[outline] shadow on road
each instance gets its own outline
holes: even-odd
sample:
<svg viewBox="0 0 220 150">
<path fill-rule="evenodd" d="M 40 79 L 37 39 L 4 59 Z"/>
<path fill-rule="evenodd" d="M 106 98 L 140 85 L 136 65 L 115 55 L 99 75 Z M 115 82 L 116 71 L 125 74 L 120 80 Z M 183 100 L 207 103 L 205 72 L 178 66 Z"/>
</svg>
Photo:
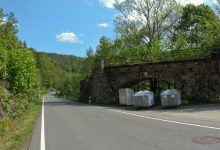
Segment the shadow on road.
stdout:
<svg viewBox="0 0 220 150">
<path fill-rule="evenodd" d="M 146 108 L 136 108 L 132 106 L 127 106 L 129 107 L 123 106 L 118 106 L 115 108 L 117 108 L 129 111 L 147 111 L 164 112 L 183 112 L 192 113 L 208 111 L 216 111 L 220 112 L 220 104 L 200 104 L 198 105 L 181 106 L 177 107 L 165 107 L 157 106 Z"/>
<path fill-rule="evenodd" d="M 55 106 L 68 107 L 66 106 L 73 107 L 80 107 L 91 106 L 89 107 L 95 106 L 99 106 L 109 108 L 115 108 L 130 111 L 146 111 L 165 112 L 175 112 L 184 113 L 184 112 L 188 113 L 192 113 L 208 111 L 215 111 L 220 112 L 220 104 L 203 104 L 193 105 L 174 107 L 167 107 L 155 106 L 148 108 L 136 108 L 133 106 L 123 106 L 113 105 L 109 106 L 103 105 L 90 105 L 82 103 L 76 101 L 72 101 L 60 98 L 57 98 L 51 95 L 46 96 L 47 100 L 44 103 L 45 106 L 51 107 Z"/>
<path fill-rule="evenodd" d="M 73 101 L 63 99 L 59 99 L 54 97 L 53 98 L 47 99 L 44 103 L 44 105 L 48 107 L 59 106 L 64 107 L 69 106 L 74 107 L 89 106 L 85 104 L 79 102 Z"/>
</svg>

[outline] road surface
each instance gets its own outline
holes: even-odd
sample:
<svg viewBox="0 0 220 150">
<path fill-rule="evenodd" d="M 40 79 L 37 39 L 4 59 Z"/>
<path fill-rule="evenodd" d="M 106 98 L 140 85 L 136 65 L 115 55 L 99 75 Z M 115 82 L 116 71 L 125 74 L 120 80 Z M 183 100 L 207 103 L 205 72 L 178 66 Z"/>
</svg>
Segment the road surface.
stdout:
<svg viewBox="0 0 220 150">
<path fill-rule="evenodd" d="M 30 143 L 29 146 L 29 150 L 106 150 L 220 150 L 220 144 L 220 122 L 212 121 L 208 122 L 204 120 L 183 119 L 182 123 L 180 118 L 161 119 L 160 116 L 155 117 L 140 115 L 140 111 L 125 111 L 114 108 L 101 107 L 84 105 L 79 103 L 58 99 L 51 95 L 46 95 L 44 101 L 43 124 L 42 121 L 42 117 L 39 118 Z M 203 145 L 199 143 L 203 141 Z"/>
</svg>

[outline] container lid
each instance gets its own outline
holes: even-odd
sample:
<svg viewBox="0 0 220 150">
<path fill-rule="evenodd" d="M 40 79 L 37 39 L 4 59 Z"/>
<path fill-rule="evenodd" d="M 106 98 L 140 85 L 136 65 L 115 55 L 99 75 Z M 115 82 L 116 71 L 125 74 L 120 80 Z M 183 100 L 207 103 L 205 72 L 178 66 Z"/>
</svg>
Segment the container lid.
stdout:
<svg viewBox="0 0 220 150">
<path fill-rule="evenodd" d="M 178 94 L 179 91 L 174 89 L 168 89 L 166 90 L 161 92 L 161 95 L 171 95 Z"/>
<path fill-rule="evenodd" d="M 144 90 L 146 91 L 140 91 L 134 94 L 134 96 L 148 96 L 153 93 L 150 91 Z"/>
</svg>

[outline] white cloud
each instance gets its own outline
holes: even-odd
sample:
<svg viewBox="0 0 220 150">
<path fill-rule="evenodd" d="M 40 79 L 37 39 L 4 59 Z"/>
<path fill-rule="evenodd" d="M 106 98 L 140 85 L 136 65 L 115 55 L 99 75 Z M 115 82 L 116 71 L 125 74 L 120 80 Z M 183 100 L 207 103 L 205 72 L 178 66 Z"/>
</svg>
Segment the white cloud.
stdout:
<svg viewBox="0 0 220 150">
<path fill-rule="evenodd" d="M 109 24 L 107 23 L 102 23 L 98 24 L 99 27 L 104 28 L 108 28 L 109 26 Z"/>
<path fill-rule="evenodd" d="M 0 19 L 0 25 L 2 25 L 6 23 L 7 22 L 7 18 L 5 17 L 1 18 Z"/>
<path fill-rule="evenodd" d="M 183 5 L 186 5 L 192 3 L 190 4 L 199 5 L 205 3 L 205 0 L 178 0 L 176 1 Z"/>
<path fill-rule="evenodd" d="M 65 33 L 61 33 L 55 37 L 57 38 L 56 39 L 61 42 L 74 43 L 81 43 L 80 39 L 77 37 L 75 33 L 71 32 L 63 32 Z"/>
<path fill-rule="evenodd" d="M 178 0 L 176 1 L 181 3 L 180 4 L 184 5 L 188 4 L 192 3 L 190 4 L 199 5 L 205 3 L 205 0 Z M 114 9 L 112 8 L 114 8 L 115 0 L 99 0 L 100 3 L 104 6 L 108 8 Z M 119 0 L 119 2 L 122 2 L 126 0 L 124 0 Z M 218 3 L 216 1 L 218 0 L 213 0 L 211 1 Z"/>
<path fill-rule="evenodd" d="M 220 0 L 213 0 L 213 3 L 216 4 L 220 4 Z"/>
<path fill-rule="evenodd" d="M 175 0 L 178 2 L 182 5 L 186 5 L 192 3 L 190 4 L 199 5 L 205 3 L 206 0 Z M 114 8 L 115 0 L 99 0 L 100 3 L 105 7 L 113 9 Z M 220 1 L 220 0 L 210 0 L 213 1 L 215 3 L 217 3 L 217 1 Z M 122 2 L 126 0 L 124 0 L 119 0 L 119 2 Z"/>
<path fill-rule="evenodd" d="M 114 7 L 115 0 L 99 0 L 100 3 L 105 7 L 113 9 Z"/>
</svg>

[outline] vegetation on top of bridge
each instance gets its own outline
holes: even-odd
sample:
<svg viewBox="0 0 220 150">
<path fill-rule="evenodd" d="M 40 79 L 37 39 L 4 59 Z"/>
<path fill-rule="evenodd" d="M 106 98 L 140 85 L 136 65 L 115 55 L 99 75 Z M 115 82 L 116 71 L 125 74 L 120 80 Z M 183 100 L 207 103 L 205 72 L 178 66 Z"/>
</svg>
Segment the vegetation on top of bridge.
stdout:
<svg viewBox="0 0 220 150">
<path fill-rule="evenodd" d="M 208 58 L 217 57 L 219 54 L 216 53 L 214 49 L 220 49 L 220 46 L 219 48 L 209 47 L 208 49 L 208 47 L 204 49 L 200 48 L 196 48 L 177 50 L 173 50 L 161 51 L 157 53 L 153 53 L 144 58 L 144 60 L 136 60 L 135 62 L 131 63 L 126 62 L 122 63 L 120 62 L 120 58 L 115 58 L 115 60 L 113 62 L 106 65 L 104 66 L 107 67 L 122 65 L 131 65 L 135 64 L 152 63 L 160 62 L 179 61 L 189 60 L 200 59 L 204 59 Z"/>
<path fill-rule="evenodd" d="M 129 64 L 150 62 L 167 61 L 203 58 L 210 57 L 218 53 L 220 45 L 220 21 L 218 15 L 220 15 L 220 11 L 215 11 L 207 5 L 203 4 L 196 6 L 192 4 L 189 4 L 185 6 L 181 6 L 174 1 L 166 2 L 162 0 L 138 1 L 132 0 L 130 1 L 126 1 L 122 3 L 116 3 L 116 8 L 121 14 L 115 20 L 115 29 L 118 36 L 114 41 L 106 37 L 102 37 L 96 51 L 96 57 L 104 59 L 106 65 L 125 64 Z M 164 7 L 164 5 L 168 6 L 170 7 Z M 139 15 L 132 15 L 137 14 Z"/>
</svg>

